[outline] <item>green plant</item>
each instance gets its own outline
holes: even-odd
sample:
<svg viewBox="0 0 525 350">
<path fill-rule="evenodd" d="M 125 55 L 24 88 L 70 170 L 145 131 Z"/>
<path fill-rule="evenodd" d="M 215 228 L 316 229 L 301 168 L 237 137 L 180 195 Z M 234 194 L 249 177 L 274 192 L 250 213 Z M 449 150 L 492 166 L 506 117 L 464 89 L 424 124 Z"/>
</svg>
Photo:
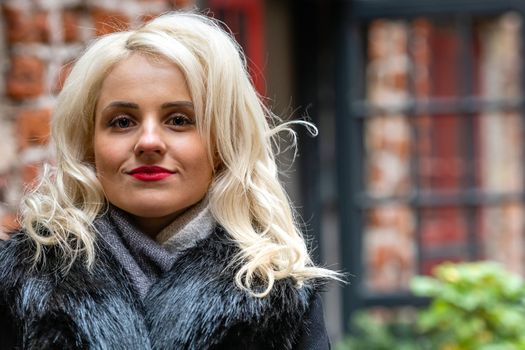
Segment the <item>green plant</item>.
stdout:
<svg viewBox="0 0 525 350">
<path fill-rule="evenodd" d="M 434 271 L 434 277 L 415 277 L 412 282 L 412 290 L 416 295 L 431 298 L 430 305 L 417 311 L 412 321 L 395 318 L 381 321 L 364 311 L 356 313 L 352 321 L 353 334 L 345 338 L 335 346 L 336 350 L 449 350 L 525 350 L 525 284 L 522 278 L 505 270 L 501 265 L 493 262 L 476 262 L 474 263 L 446 263 L 438 266 Z"/>
<path fill-rule="evenodd" d="M 446 263 L 439 266 L 434 271 L 435 277 L 417 277 L 413 280 L 412 289 L 416 295 L 432 297 L 431 305 L 420 312 L 418 323 L 420 332 L 434 338 L 440 349 L 447 350 L 515 350 L 525 349 L 525 285 L 521 277 L 505 271 L 501 265 L 493 262 L 475 262 L 458 264 Z"/>
<path fill-rule="evenodd" d="M 382 320 L 373 316 L 370 312 L 362 311 L 355 314 L 352 320 L 352 326 L 354 334 L 345 338 L 335 346 L 334 350 L 394 350 L 416 350 L 431 349 L 433 348 L 423 346 L 414 320 L 409 320 L 397 317 L 391 318 L 388 320 Z"/>
</svg>

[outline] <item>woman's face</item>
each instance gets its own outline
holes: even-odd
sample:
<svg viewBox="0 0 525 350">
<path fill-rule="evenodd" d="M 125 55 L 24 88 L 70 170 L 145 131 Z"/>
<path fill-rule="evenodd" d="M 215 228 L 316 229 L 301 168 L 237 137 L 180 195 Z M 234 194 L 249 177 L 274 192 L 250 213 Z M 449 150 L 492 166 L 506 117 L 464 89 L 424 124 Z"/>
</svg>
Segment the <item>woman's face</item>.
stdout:
<svg viewBox="0 0 525 350">
<path fill-rule="evenodd" d="M 96 172 L 109 202 L 134 216 L 139 227 L 146 233 L 154 236 L 185 209 L 200 201 L 205 195 L 211 182 L 213 169 L 208 158 L 206 141 L 201 138 L 196 128 L 196 118 L 191 97 L 182 72 L 174 64 L 162 59 L 154 60 L 138 54 L 133 55 L 115 65 L 103 82 L 95 113 L 94 149 Z"/>
</svg>

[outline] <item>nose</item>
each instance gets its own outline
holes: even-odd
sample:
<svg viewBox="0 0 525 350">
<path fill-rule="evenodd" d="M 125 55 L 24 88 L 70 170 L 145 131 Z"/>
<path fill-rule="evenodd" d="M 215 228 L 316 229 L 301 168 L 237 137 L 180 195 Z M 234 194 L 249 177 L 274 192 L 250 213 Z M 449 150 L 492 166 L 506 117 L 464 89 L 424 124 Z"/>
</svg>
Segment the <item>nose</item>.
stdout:
<svg viewBox="0 0 525 350">
<path fill-rule="evenodd" d="M 136 144 L 134 149 L 135 155 L 160 154 L 164 154 L 166 151 L 166 144 L 165 144 L 160 125 L 154 121 L 147 120 L 142 123 Z"/>
</svg>

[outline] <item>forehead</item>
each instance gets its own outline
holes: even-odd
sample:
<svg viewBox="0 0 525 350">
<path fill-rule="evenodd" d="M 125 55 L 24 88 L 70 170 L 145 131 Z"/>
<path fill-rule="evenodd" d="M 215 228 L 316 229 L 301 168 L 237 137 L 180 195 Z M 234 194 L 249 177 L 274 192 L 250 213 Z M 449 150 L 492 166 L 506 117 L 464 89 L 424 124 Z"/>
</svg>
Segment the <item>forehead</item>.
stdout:
<svg viewBox="0 0 525 350">
<path fill-rule="evenodd" d="M 142 54 L 134 53 L 120 62 L 116 63 L 103 80 L 97 104 L 97 108 L 116 100 L 131 101 L 139 104 L 144 103 L 164 103 L 173 100 L 192 101 L 191 97 L 184 74 L 177 65 L 162 58 L 148 57 Z"/>
</svg>

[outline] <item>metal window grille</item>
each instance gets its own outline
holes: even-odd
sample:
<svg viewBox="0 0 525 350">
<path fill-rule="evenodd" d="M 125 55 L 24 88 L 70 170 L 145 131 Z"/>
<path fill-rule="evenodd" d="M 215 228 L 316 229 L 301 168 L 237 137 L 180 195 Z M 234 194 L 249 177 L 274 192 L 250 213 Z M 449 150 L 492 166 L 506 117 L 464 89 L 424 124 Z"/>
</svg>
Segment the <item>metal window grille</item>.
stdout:
<svg viewBox="0 0 525 350">
<path fill-rule="evenodd" d="M 521 153 L 520 186 L 510 191 L 490 191 L 479 185 L 479 122 L 489 113 L 512 113 L 519 115 L 521 129 L 525 123 L 524 102 L 520 94 L 514 96 L 488 97 L 479 93 L 479 61 L 476 57 L 477 40 L 474 31 L 479 22 L 511 11 L 520 18 L 524 18 L 525 6 L 521 1 L 502 1 L 438 0 L 432 1 L 402 0 L 398 1 L 376 0 L 355 0 L 347 8 L 348 17 L 343 23 L 340 33 L 342 45 L 338 66 L 343 70 L 338 79 L 338 136 L 337 140 L 342 238 L 342 257 L 345 270 L 353 275 L 343 291 L 344 321 L 346 327 L 352 312 L 362 307 L 416 305 L 426 302 L 401 289 L 382 291 L 367 287 L 365 233 L 369 211 L 390 206 L 404 206 L 413 212 L 413 234 L 415 273 L 428 273 L 431 263 L 447 259 L 470 260 L 487 258 L 482 238 L 478 235 L 480 211 L 506 203 L 523 203 L 525 198 L 524 181 L 525 152 Z M 367 54 L 370 42 L 367 37 L 374 22 L 379 19 L 403 21 L 410 24 L 422 19 L 435 23 L 452 31 L 456 46 L 455 57 L 448 61 L 450 82 L 440 81 L 444 85 L 425 96 L 417 96 L 414 78 L 406 82 L 410 97 L 397 104 L 370 103 L 367 73 Z M 409 154 L 409 185 L 398 191 L 386 190 L 375 194 L 369 183 L 370 167 L 367 133 L 367 123 L 378 118 L 388 119 L 399 115 L 403 116 L 414 144 Z M 421 120 L 434 125 L 448 121 L 455 127 L 443 130 L 455 130 L 455 150 L 459 163 L 454 166 L 460 172 L 451 177 L 457 181 L 451 186 L 433 181 L 431 171 L 424 175 L 425 160 L 416 144 L 429 135 L 421 134 Z M 424 225 L 442 210 L 455 212 L 451 217 L 461 218 L 462 236 L 454 244 L 426 247 L 429 237 L 424 235 Z M 521 94 L 524 90 L 524 61 L 522 56 L 518 68 Z M 519 38 L 521 48 L 525 48 L 525 25 L 521 24 Z M 408 36 L 407 48 L 414 47 L 414 36 Z M 448 148 L 446 136 L 436 148 Z M 440 134 L 437 127 L 432 133 Z"/>
</svg>

